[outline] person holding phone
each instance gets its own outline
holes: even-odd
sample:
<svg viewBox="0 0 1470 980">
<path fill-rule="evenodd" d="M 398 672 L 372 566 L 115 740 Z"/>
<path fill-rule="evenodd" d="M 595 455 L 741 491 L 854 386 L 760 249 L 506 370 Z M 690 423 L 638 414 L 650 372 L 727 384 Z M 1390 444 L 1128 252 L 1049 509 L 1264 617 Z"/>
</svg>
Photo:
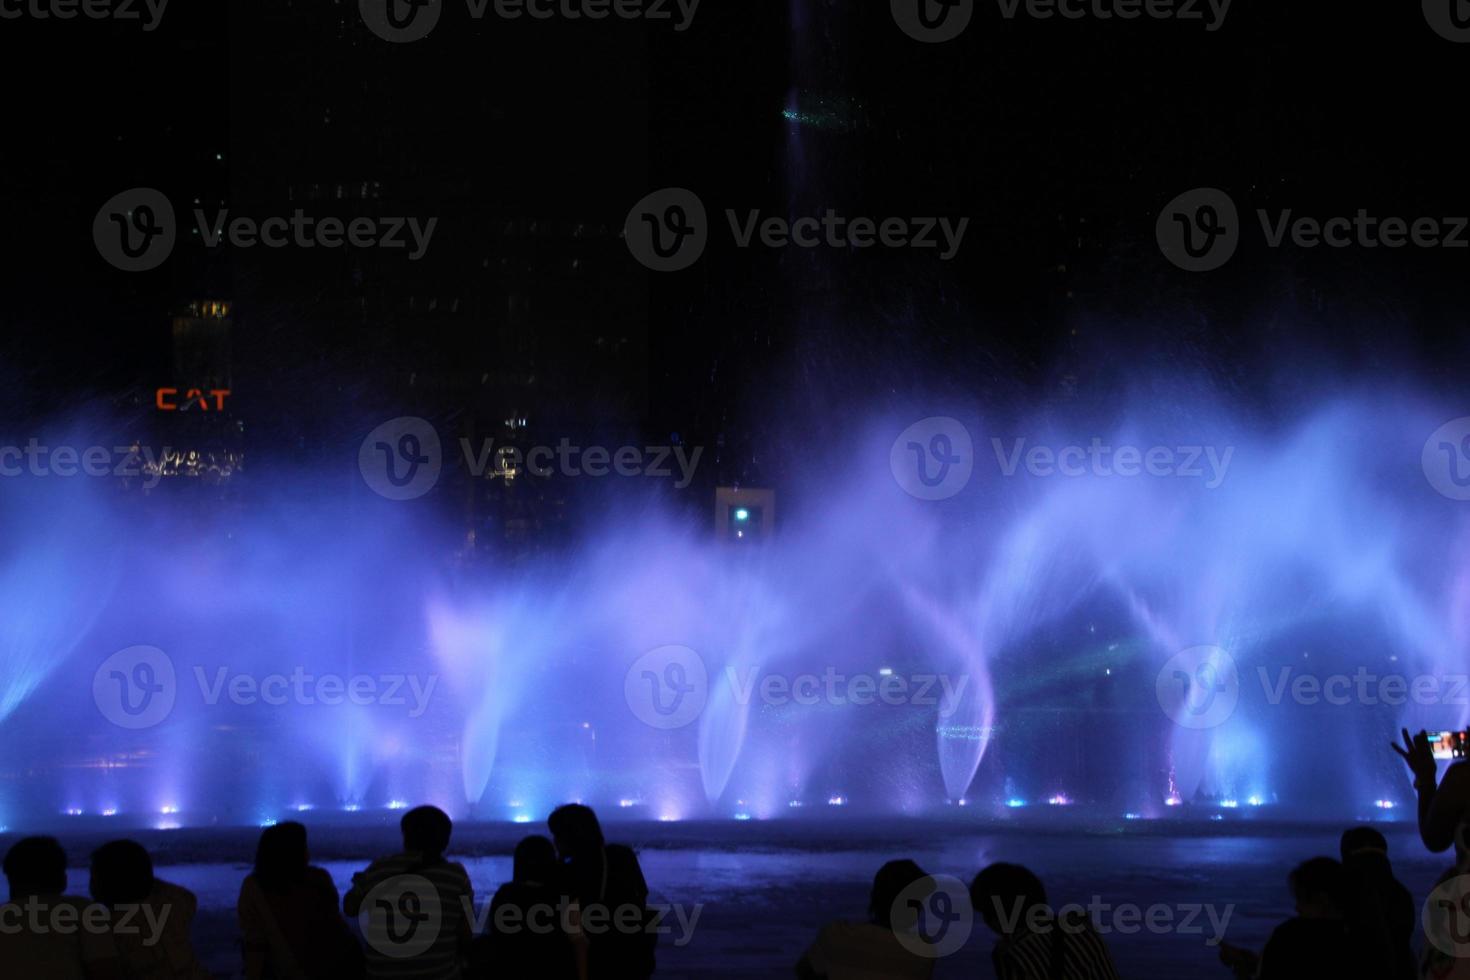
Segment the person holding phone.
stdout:
<svg viewBox="0 0 1470 980">
<path fill-rule="evenodd" d="M 1465 823 L 1470 816 L 1470 769 L 1463 761 L 1452 763 L 1447 769 L 1442 780 L 1438 780 L 1438 764 L 1434 745 L 1450 746 L 1453 740 L 1442 736 L 1433 741 L 1428 732 L 1422 731 L 1411 737 L 1407 729 L 1402 729 L 1403 745 L 1389 744 L 1404 760 L 1414 777 L 1414 785 L 1418 798 L 1418 826 L 1422 842 L 1431 852 L 1441 853 L 1455 846 L 1457 866 L 1465 864 L 1470 850 L 1466 845 Z"/>
<path fill-rule="evenodd" d="M 1431 852 L 1439 853 L 1455 847 L 1455 863 L 1437 880 L 1436 889 L 1459 876 L 1470 874 L 1470 835 L 1466 831 L 1470 820 L 1470 768 L 1462 761 L 1451 761 L 1442 780 L 1438 780 L 1438 759 L 1456 759 L 1455 746 L 1464 742 L 1447 732 L 1432 736 L 1424 730 L 1411 737 L 1407 729 L 1402 729 L 1403 745 L 1390 744 L 1411 769 L 1418 798 L 1418 826 L 1422 842 Z M 1449 954 L 1431 943 L 1425 948 L 1420 974 L 1446 980 L 1470 980 L 1470 960 Z M 1428 934 L 1452 935 L 1453 917 L 1457 911 L 1446 908 L 1444 902 L 1431 902 L 1426 911 L 1425 930 Z"/>
</svg>

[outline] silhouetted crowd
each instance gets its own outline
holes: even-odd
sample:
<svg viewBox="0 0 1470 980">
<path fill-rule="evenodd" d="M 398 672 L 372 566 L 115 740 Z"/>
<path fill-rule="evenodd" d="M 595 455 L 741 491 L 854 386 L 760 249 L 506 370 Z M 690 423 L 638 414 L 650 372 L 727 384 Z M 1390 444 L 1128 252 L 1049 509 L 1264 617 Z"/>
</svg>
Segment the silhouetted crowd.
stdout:
<svg viewBox="0 0 1470 980">
<path fill-rule="evenodd" d="M 244 974 L 249 980 L 521 980 L 642 980 L 655 974 L 659 919 L 636 854 L 626 846 L 607 842 L 594 811 L 578 803 L 553 810 L 544 836 L 527 836 L 515 848 L 511 878 L 479 913 L 467 869 L 446 857 L 453 827 L 446 813 L 428 805 L 409 810 L 401 819 L 402 851 L 372 861 L 341 896 L 328 872 L 310 863 L 306 827 L 293 821 L 267 827 L 260 836 L 253 869 L 242 882 L 237 906 Z M 1341 836 L 1339 857 L 1314 857 L 1298 865 L 1287 878 L 1297 913 L 1276 927 L 1259 953 L 1219 941 L 1219 959 L 1237 978 L 1402 980 L 1470 978 L 1470 900 L 1459 884 L 1470 872 L 1470 768 L 1457 763 L 1439 781 L 1427 735 L 1405 733 L 1399 752 L 1415 777 L 1421 838 L 1432 852 L 1455 848 L 1456 860 L 1425 907 L 1426 952 L 1415 956 L 1420 905 L 1393 873 L 1385 837 L 1372 827 L 1353 827 Z M 958 896 L 910 859 L 884 863 L 872 882 L 866 919 L 833 921 L 822 928 L 794 967 L 802 980 L 928 979 L 947 950 L 945 933 L 961 916 L 981 920 L 996 936 L 991 957 L 999 980 L 1113 980 L 1118 976 L 1102 933 L 1081 905 L 1052 907 L 1041 879 L 1019 864 L 996 863 L 982 869 Z M 12 845 L 3 861 L 11 900 L 0 908 L 0 978 L 22 980 L 208 980 L 189 937 L 198 902 L 189 890 L 156 877 L 147 849 L 130 839 L 107 842 L 91 855 L 88 899 L 69 893 L 66 853 L 53 837 L 28 837 Z"/>
</svg>

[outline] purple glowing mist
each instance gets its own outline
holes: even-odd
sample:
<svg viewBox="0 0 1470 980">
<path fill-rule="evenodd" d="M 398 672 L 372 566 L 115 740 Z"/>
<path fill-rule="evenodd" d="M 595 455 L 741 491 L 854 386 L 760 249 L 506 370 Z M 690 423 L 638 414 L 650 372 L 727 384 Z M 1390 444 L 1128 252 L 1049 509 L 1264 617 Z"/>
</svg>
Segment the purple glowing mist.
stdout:
<svg viewBox="0 0 1470 980">
<path fill-rule="evenodd" d="M 1227 724 L 1201 731 L 1174 726 L 1153 701 L 1153 675 L 1179 649 L 1204 643 L 1228 649 L 1244 676 L 1285 661 L 1349 673 L 1391 648 L 1403 673 L 1448 678 L 1465 672 L 1470 631 L 1470 512 L 1435 493 L 1419 468 L 1419 447 L 1443 419 L 1408 396 L 1373 393 L 1328 400 L 1293 424 L 1261 427 L 1226 409 L 1200 407 L 1187 418 L 1143 404 L 1105 431 L 1083 431 L 1046 417 L 996 434 L 1035 443 L 1233 446 L 1229 476 L 1212 490 L 1189 478 L 1000 476 L 988 433 L 976 425 L 976 477 L 958 497 L 935 504 L 908 497 L 888 471 L 888 446 L 911 418 L 884 418 L 792 476 L 794 504 L 770 543 L 734 551 L 671 510 L 640 502 L 583 534 L 570 551 L 468 574 L 454 570 L 455 529 L 428 500 L 388 502 L 335 473 L 255 478 L 259 499 L 226 521 L 212 517 L 209 502 L 121 494 L 106 480 L 8 478 L 1 487 L 9 548 L 0 563 L 0 601 L 8 626 L 0 651 L 0 731 L 42 763 L 0 784 L 0 816 L 174 810 L 248 820 L 301 806 L 349 808 L 422 800 L 491 817 L 535 815 L 568 798 L 669 818 L 742 813 L 765 818 L 838 799 L 869 810 L 914 812 L 967 798 L 995 804 L 1048 761 L 1012 732 L 1043 679 L 1054 693 L 1097 673 L 1075 636 L 1103 621 L 1132 725 L 1116 746 L 1117 771 L 1096 779 L 1143 786 L 1131 809 L 1148 809 L 1168 792 L 1232 800 L 1347 783 L 1343 799 L 1370 800 L 1401 789 L 1401 773 L 1329 753 L 1306 775 L 1280 746 L 1329 725 L 1363 730 L 1365 747 L 1387 739 L 1398 724 L 1445 727 L 1470 721 L 1462 704 L 1328 714 L 1247 698 Z M 941 706 L 767 705 L 750 696 L 752 681 L 770 674 L 875 673 L 884 668 L 964 679 L 958 702 Z M 218 678 L 298 670 L 347 676 L 415 676 L 429 694 L 417 714 L 410 705 L 241 704 L 200 694 Z M 113 726 L 92 702 L 92 674 L 108 655 L 131 644 L 157 645 L 175 661 L 179 701 L 165 722 L 139 732 Z M 625 673 L 644 652 L 671 643 L 697 650 L 709 670 L 708 704 L 697 722 L 670 732 L 643 724 L 623 699 Z M 1074 787 L 1040 786 L 1029 794 L 1071 793 Z"/>
</svg>

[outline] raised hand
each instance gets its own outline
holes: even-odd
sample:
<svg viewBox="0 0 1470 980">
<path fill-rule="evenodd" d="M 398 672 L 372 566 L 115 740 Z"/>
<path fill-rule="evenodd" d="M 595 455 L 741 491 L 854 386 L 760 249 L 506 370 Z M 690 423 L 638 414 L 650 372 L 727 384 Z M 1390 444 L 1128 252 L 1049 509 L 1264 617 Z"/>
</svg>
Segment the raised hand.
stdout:
<svg viewBox="0 0 1470 980">
<path fill-rule="evenodd" d="M 1402 730 L 1403 746 L 1390 742 L 1391 747 L 1402 757 L 1414 775 L 1416 787 L 1426 784 L 1433 788 L 1437 774 L 1437 763 L 1434 759 L 1427 732 L 1422 730 L 1418 734 L 1411 737 L 1407 728 Z"/>
</svg>

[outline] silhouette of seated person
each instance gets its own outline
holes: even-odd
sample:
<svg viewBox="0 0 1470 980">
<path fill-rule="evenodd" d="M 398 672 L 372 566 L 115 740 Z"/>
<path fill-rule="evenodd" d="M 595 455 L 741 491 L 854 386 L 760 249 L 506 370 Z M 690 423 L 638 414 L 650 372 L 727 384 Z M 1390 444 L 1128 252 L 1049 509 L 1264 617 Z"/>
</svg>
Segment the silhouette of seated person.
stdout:
<svg viewBox="0 0 1470 980">
<path fill-rule="evenodd" d="M 471 975 L 476 978 L 544 978 L 548 980 L 574 980 L 578 975 L 577 958 L 566 930 L 565 915 L 568 903 L 564 901 L 560 884 L 561 867 L 553 841 L 537 834 L 522 839 L 514 850 L 512 880 L 502 885 L 494 895 L 487 918 L 485 935 L 474 941 Z"/>
<path fill-rule="evenodd" d="M 562 867 L 562 890 L 570 904 L 568 911 L 569 930 L 581 968 L 591 980 L 642 980 L 654 974 L 657 935 L 652 928 L 652 916 L 647 907 L 649 889 L 634 851 L 623 845 L 607 843 L 594 810 L 581 804 L 566 804 L 554 810 L 547 821 Z"/>
<path fill-rule="evenodd" d="M 354 917 L 366 910 L 366 974 L 372 980 L 391 980 L 410 977 L 416 980 L 460 980 L 471 940 L 472 885 L 464 866 L 444 858 L 452 833 L 452 821 L 441 809 L 423 805 L 407 812 L 400 821 L 404 851 L 373 861 L 368 868 L 355 874 L 343 901 L 343 912 Z"/>
<path fill-rule="evenodd" d="M 89 886 L 92 897 L 110 910 L 112 936 L 124 976 L 132 980 L 207 980 L 210 976 L 197 958 L 190 936 L 197 907 L 196 895 L 182 887 L 155 877 L 150 855 L 142 845 L 132 840 L 116 840 L 102 845 L 92 854 Z"/>
<path fill-rule="evenodd" d="M 926 980 L 933 974 L 935 959 L 915 952 L 901 941 L 894 925 L 896 907 L 905 891 L 929 878 L 915 862 L 905 859 L 886 862 L 876 874 L 870 891 L 867 920 L 837 920 L 826 924 L 796 966 L 797 976 L 806 980 L 876 980 L 880 978 Z"/>
<path fill-rule="evenodd" d="M 122 980 L 116 949 L 110 934 L 110 914 L 106 908 L 81 897 L 66 894 L 68 882 L 65 851 L 53 837 L 30 837 L 17 841 L 5 855 L 3 869 L 9 888 L 9 902 L 0 906 L 0 972 L 7 976 L 49 978 L 56 980 Z"/>
<path fill-rule="evenodd" d="M 1043 884 L 1033 872 L 1016 864 L 998 863 L 981 870 L 972 883 L 970 891 L 973 908 L 998 938 L 991 955 L 998 980 L 1117 980 L 1118 975 L 1104 941 L 1085 912 L 1075 908 L 1070 915 L 1055 913 L 1049 905 Z"/>
<path fill-rule="evenodd" d="M 1292 871 L 1289 879 L 1297 914 L 1274 929 L 1261 955 L 1224 943 L 1220 944 L 1220 961 L 1233 970 L 1237 978 L 1259 978 L 1263 980 L 1299 980 L 1306 977 L 1383 979 L 1382 975 L 1366 971 L 1358 956 L 1344 916 L 1346 880 L 1342 864 L 1332 858 L 1318 857 L 1304 862 Z"/>
<path fill-rule="evenodd" d="M 310 864 L 306 828 L 298 822 L 285 822 L 265 828 L 258 841 L 253 872 L 243 879 L 236 908 L 243 939 L 245 980 L 353 980 L 363 975 L 363 954 L 340 910 L 338 890 L 327 872 Z"/>
</svg>

